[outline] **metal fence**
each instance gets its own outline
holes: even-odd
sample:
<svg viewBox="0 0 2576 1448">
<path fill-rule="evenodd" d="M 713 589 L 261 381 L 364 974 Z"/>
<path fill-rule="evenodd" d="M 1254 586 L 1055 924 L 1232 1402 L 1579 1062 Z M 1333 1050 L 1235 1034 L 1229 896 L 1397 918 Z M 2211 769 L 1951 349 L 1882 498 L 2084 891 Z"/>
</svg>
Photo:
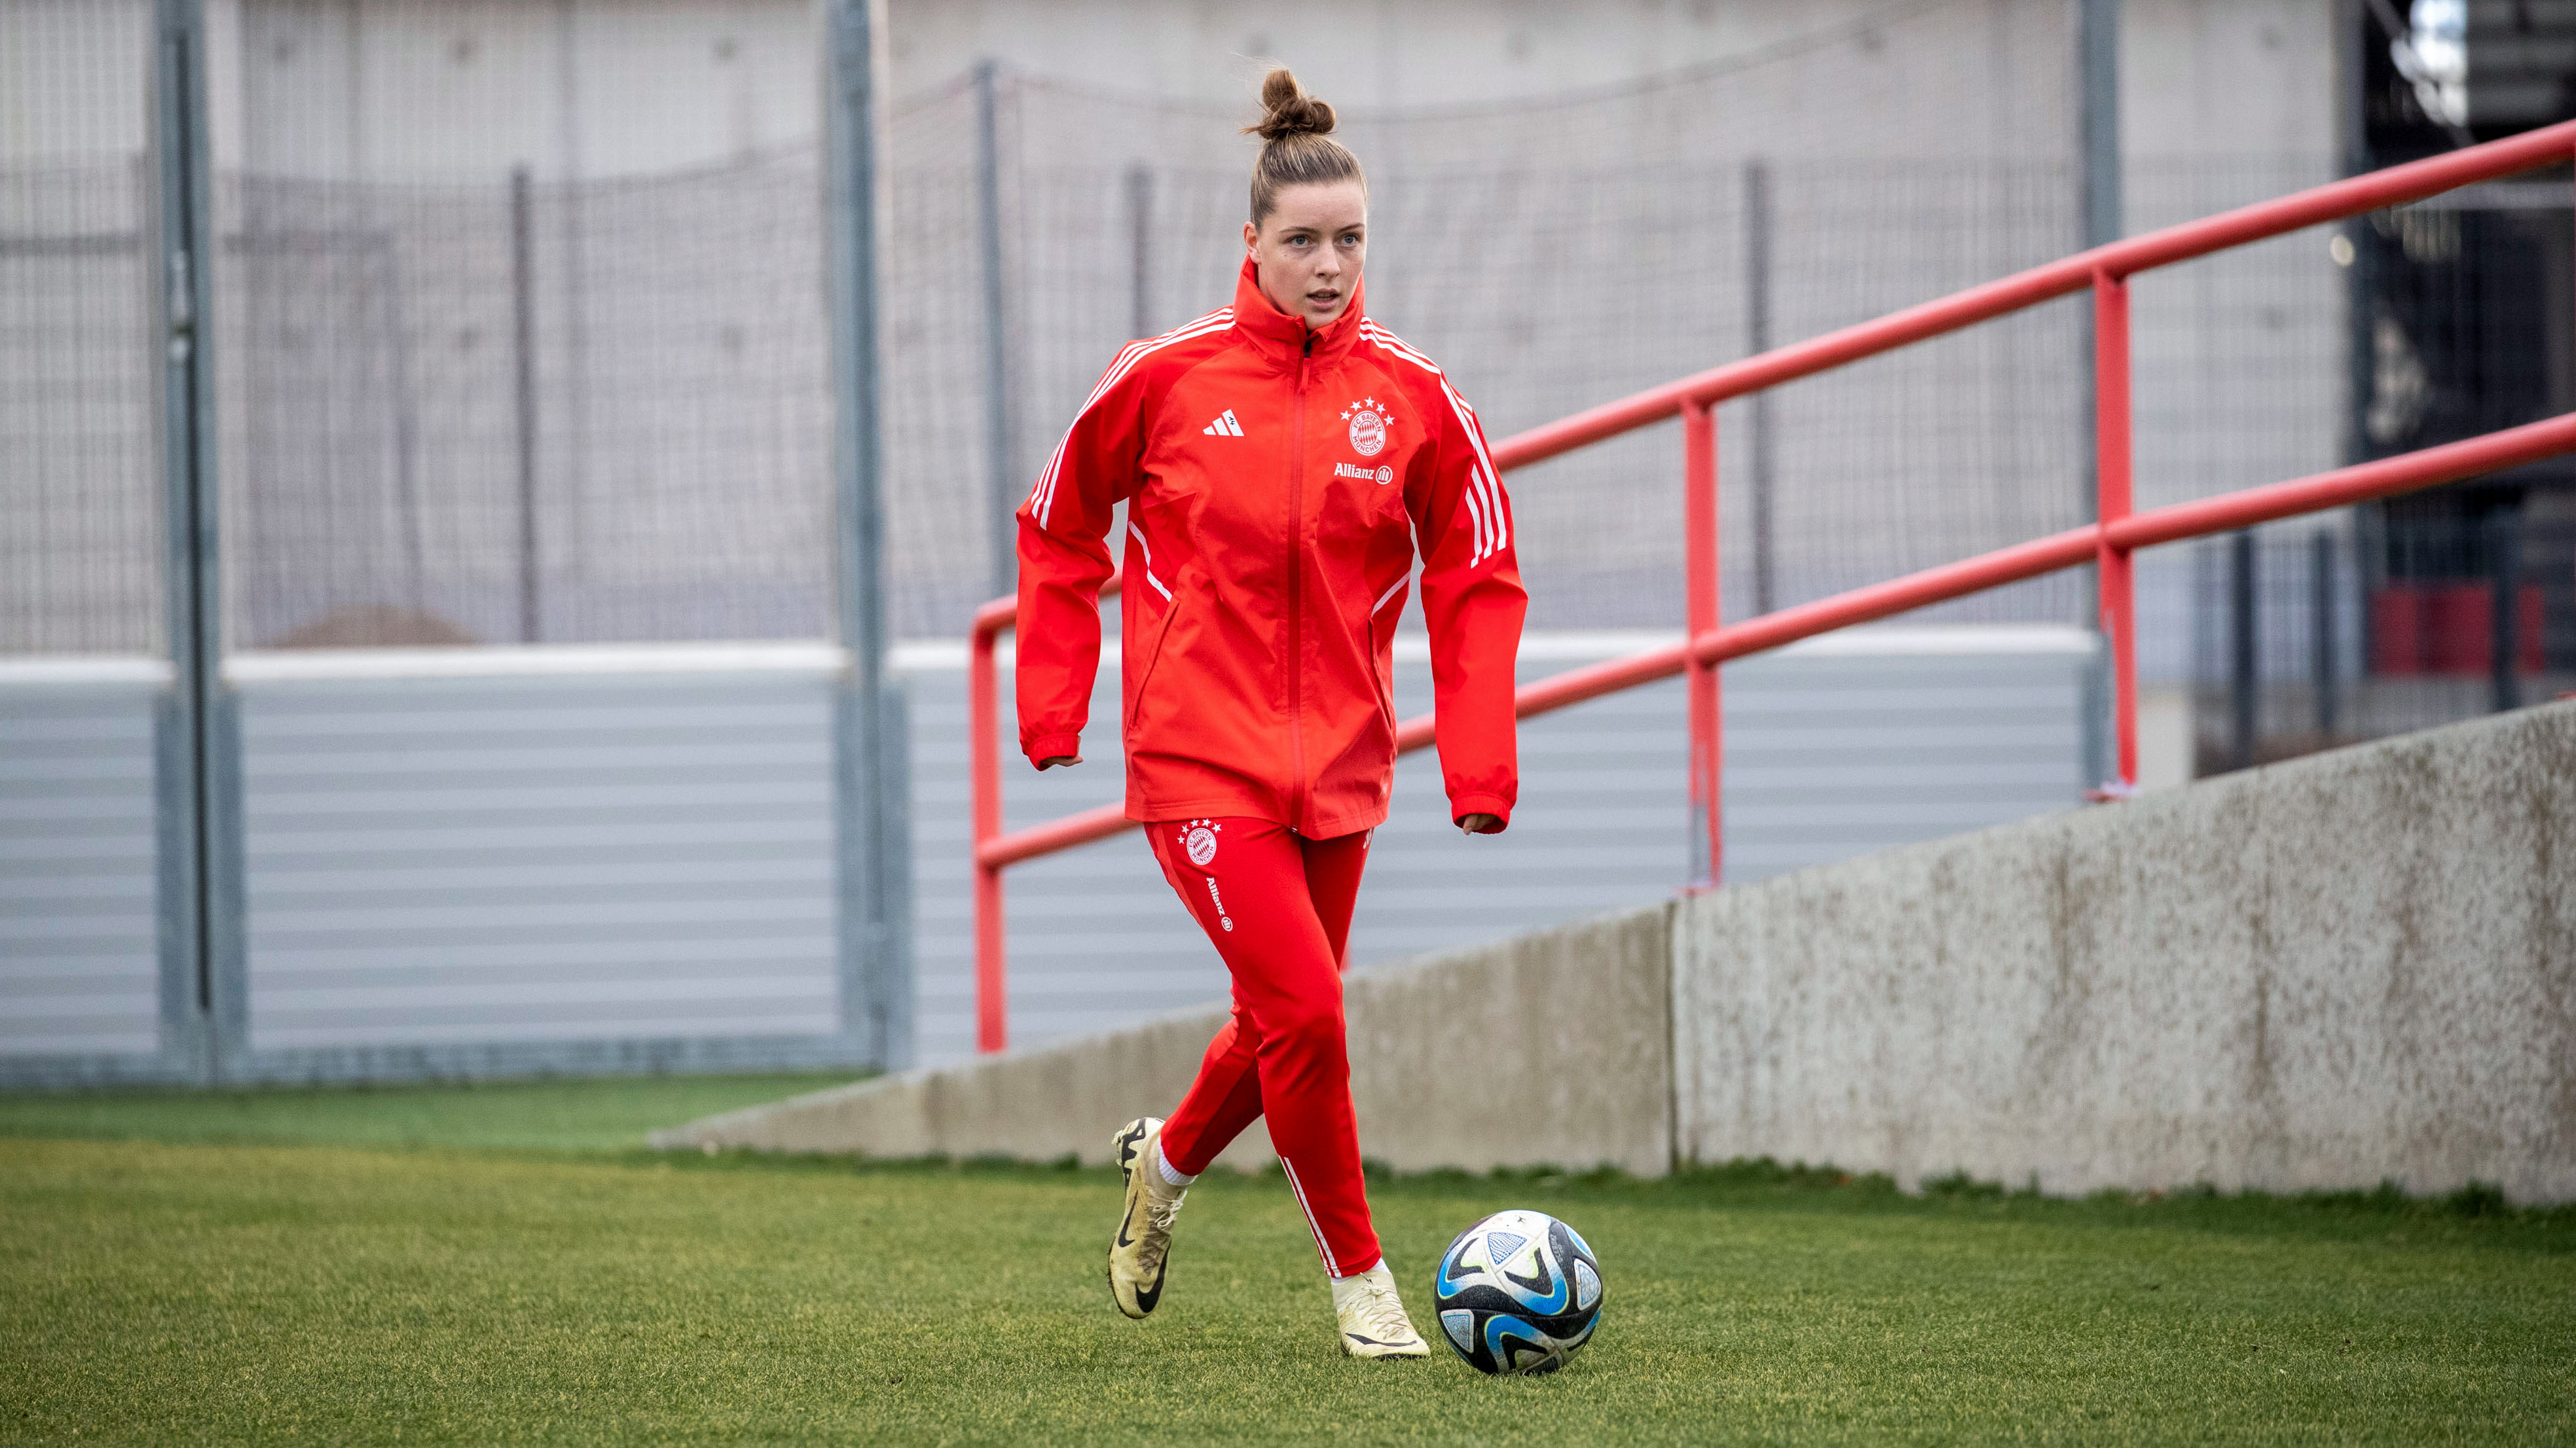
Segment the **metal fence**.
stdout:
<svg viewBox="0 0 2576 1448">
<path fill-rule="evenodd" d="M 234 648 L 829 637 L 831 593 L 818 38 L 786 21 L 698 57 L 714 73 L 782 48 L 770 72 L 801 77 L 768 132 L 679 136 L 608 163 L 548 133 L 523 136 L 459 110 L 509 74 L 611 65 L 534 4 L 461 12 L 432 0 L 371 0 L 340 13 L 256 0 L 242 8 L 215 198 L 220 443 L 227 474 L 228 643 Z M 1494 429 L 1508 432 L 1685 371 L 1846 324 L 2062 253 L 2079 235 L 2062 4 L 1918 4 L 1738 62 L 1505 112 L 1351 113 L 1345 129 L 1375 176 L 1372 309 L 1448 365 Z M 1233 115 L 986 71 L 897 104 L 886 141 L 885 403 L 891 627 L 898 637 L 952 637 L 1007 580 L 1006 513 L 1117 346 L 1227 300 L 1249 148 Z M 17 380 L 0 402 L 12 462 L 0 470 L 1 652 L 156 652 L 159 577 L 141 244 L 150 186 L 137 84 L 120 132 L 95 98 L 63 110 L 102 118 L 92 142 L 0 157 L 0 371 Z M 2084 503 L 2080 311 L 2060 306 L 1749 402 L 1722 418 L 1732 613 L 1791 603 L 2080 520 Z M 2139 408 L 2142 501 L 2157 503 L 2332 464 L 2344 443 L 2344 279 L 2317 236 L 2194 264 L 2140 291 Z M 1674 626 L 1681 559 L 1663 519 L 1679 494 L 1666 451 L 1642 439 L 1534 472 L 1521 488 L 1538 627 Z M 2153 157 L 2130 165 L 2128 215 L 2143 228 L 2325 180 L 2326 156 L 2257 162 Z M 31 37 L 21 54 L 99 58 L 107 32 L 149 12 L 139 0 L 46 0 L 11 14 L 82 11 L 98 33 Z M 2081 622 L 2079 586 L 2053 580 L 1959 607 L 1972 617 Z M 2166 673 L 2188 672 L 2186 634 L 2174 630 Z M 348 94 L 347 64 L 374 77 L 364 100 Z"/>
<path fill-rule="evenodd" d="M 2576 519 L 2530 515 L 2516 505 L 2496 507 L 2479 516 L 2416 522 L 2391 539 L 2386 527 L 2326 526 L 2234 536 L 2194 548 L 2194 730 L 2197 773 L 2219 773 L 2557 698 L 2576 690 Z"/>
<path fill-rule="evenodd" d="M 319 788 L 366 753 L 370 649 L 445 647 L 554 677 L 568 707 L 501 760 L 508 708 L 471 723 L 501 731 L 408 786 L 450 811 L 410 860 L 490 914 L 487 971 L 608 945 L 572 916 L 692 867 L 707 921 L 751 898 L 724 886 L 723 850 L 830 852 L 802 817 L 655 817 L 648 790 L 691 777 L 756 813 L 758 740 L 626 741 L 588 761 L 565 722 L 605 648 L 838 639 L 826 36 L 812 7 L 773 0 L 710 8 L 644 37 L 558 4 L 246 0 L 200 37 L 209 252 L 204 293 L 222 624 L 204 739 L 267 772 L 237 804 L 239 841 L 173 833 L 177 676 L 155 671 L 191 577 L 165 485 L 164 143 L 155 35 L 182 0 L 11 0 L 0 13 L 0 527 L 0 682 L 12 952 L 67 1002 L 198 928 L 235 933 L 242 991 L 306 939 L 380 890 L 327 855 L 400 847 L 399 791 Z M 2079 235 L 2066 6 L 2056 0 L 1936 0 L 1889 6 L 1738 60 L 1539 104 L 1345 117 L 1374 181 L 1371 309 L 1447 365 L 1498 433 L 2062 254 Z M 886 613 L 895 636 L 950 639 L 1007 580 L 1006 513 L 1117 346 L 1227 300 L 1238 253 L 1247 116 L 986 70 L 885 107 L 881 301 Z M 2080 521 L 2087 506 L 2081 308 L 2060 305 L 1728 407 L 1721 419 L 1729 616 L 1740 617 Z M 2345 438 L 2345 277 L 2312 234 L 2142 280 L 2136 334 L 2142 506 L 2334 463 Z M 1672 628 L 1681 622 L 1680 476 L 1666 440 L 1638 436 L 1530 470 L 1514 484 L 1539 628 Z M 2324 156 L 2217 165 L 2190 157 L 2131 165 L 2129 217 L 2140 228 L 2323 179 Z M 2149 569 L 2141 580 L 2148 673 L 2192 672 L 2192 574 Z M 1945 608 L 1944 620 L 2082 623 L 2082 584 L 2051 578 Z M 157 881 L 201 848 L 234 877 L 239 920 L 136 920 L 176 908 Z M 297 671 L 340 671 L 351 713 L 263 706 Z M 509 854 L 459 813 L 478 797 L 518 824 Z M 444 1069 L 468 1058 L 376 1056 L 350 1070 Z M 583 1060 L 653 1036 L 585 1036 Z M 744 682 L 728 664 L 701 672 L 713 697 Z M 107 715 L 83 715 L 69 688 L 104 689 Z M 156 1000 L 166 1037 L 189 1003 Z M 781 877 L 827 865 L 775 855 Z"/>
</svg>

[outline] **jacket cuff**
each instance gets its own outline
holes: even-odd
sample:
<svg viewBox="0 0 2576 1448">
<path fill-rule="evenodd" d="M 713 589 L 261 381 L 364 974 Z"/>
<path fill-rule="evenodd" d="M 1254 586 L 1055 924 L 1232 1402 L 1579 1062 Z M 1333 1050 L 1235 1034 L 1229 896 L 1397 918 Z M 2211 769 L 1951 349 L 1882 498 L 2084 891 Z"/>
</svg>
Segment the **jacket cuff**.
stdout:
<svg viewBox="0 0 2576 1448">
<path fill-rule="evenodd" d="M 1453 796 L 1451 802 L 1453 825 L 1471 814 L 1483 813 L 1495 815 L 1508 828 L 1512 807 L 1510 802 L 1497 795 L 1481 793 L 1469 793 Z"/>
<path fill-rule="evenodd" d="M 1024 740 L 1022 746 L 1025 755 L 1033 766 L 1050 758 L 1076 756 L 1080 755 L 1080 737 L 1078 733 L 1059 733 L 1037 736 Z"/>
</svg>

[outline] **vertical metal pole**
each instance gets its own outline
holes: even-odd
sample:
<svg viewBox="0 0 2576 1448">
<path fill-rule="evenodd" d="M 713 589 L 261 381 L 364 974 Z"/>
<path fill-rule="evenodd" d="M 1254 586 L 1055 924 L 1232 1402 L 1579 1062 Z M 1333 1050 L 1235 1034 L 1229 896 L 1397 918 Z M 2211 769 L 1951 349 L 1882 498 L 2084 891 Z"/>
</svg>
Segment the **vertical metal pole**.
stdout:
<svg viewBox="0 0 2576 1448">
<path fill-rule="evenodd" d="M 1686 618 L 1689 635 L 1694 641 L 1715 630 L 1720 624 L 1720 545 L 1715 418 L 1711 407 L 1692 399 L 1682 405 L 1685 450 Z M 1723 882 L 1722 707 L 1720 665 L 1693 660 L 1688 668 L 1690 800 L 1695 814 L 1693 837 L 1694 883 L 1711 889 Z"/>
<path fill-rule="evenodd" d="M 2119 62 L 2120 0 L 2072 0 L 2076 9 L 2076 36 L 2080 82 L 2079 117 L 2085 245 L 2090 248 L 2118 240 L 2123 230 L 2122 163 L 2119 118 Z"/>
<path fill-rule="evenodd" d="M 2251 530 L 2237 532 L 2230 537 L 2230 646 L 2231 768 L 2244 769 L 2253 765 L 2256 741 L 2258 673 L 2256 618 L 2256 540 Z"/>
<path fill-rule="evenodd" d="M 1016 575 L 1016 507 L 1020 484 L 1012 455 L 1008 398 L 996 62 L 986 59 L 975 68 L 978 216 L 981 263 L 988 493 L 990 593 L 996 597 L 1014 591 Z"/>
<path fill-rule="evenodd" d="M 1132 306 L 1129 333 L 1131 338 L 1140 339 L 1154 334 L 1151 300 L 1151 246 L 1153 203 L 1153 172 L 1145 164 L 1137 163 L 1126 174 L 1131 241 L 1131 288 Z"/>
<path fill-rule="evenodd" d="M 1772 278 L 1773 208 L 1767 164 L 1758 157 L 1745 162 L 1744 177 L 1747 342 L 1749 355 L 1758 355 L 1772 348 Z M 1777 606 L 1775 562 L 1774 451 L 1771 396 L 1767 390 L 1748 397 L 1755 613 L 1768 614 Z"/>
<path fill-rule="evenodd" d="M 2125 280 L 2098 269 L 2093 275 L 2095 407 L 2094 411 L 2097 538 L 2096 573 L 2100 610 L 2099 625 L 2109 645 L 2116 770 L 2106 792 L 2119 795 L 2135 792 L 2138 762 L 2133 553 L 2110 544 L 2107 526 L 2132 512 L 2132 444 L 2129 301 Z"/>
<path fill-rule="evenodd" d="M 2083 245 L 2089 249 L 2119 240 L 2124 232 L 2121 139 L 2119 120 L 2119 62 L 2120 0 L 2071 0 L 2078 83 L 2080 193 Z M 2101 757 L 2105 740 L 2119 736 L 2119 645 L 2111 642 L 2113 698 L 2104 699 L 2096 692 L 2087 708 L 2097 722 L 2106 705 L 2114 715 L 2112 730 L 2090 722 L 2084 731 L 2086 777 L 2095 781 L 2114 777 L 2125 786 L 2135 784 L 2134 755 L 2123 761 Z M 2098 560 L 2094 580 L 2097 622 L 2108 612 L 2109 597 Z M 2104 481 L 2097 476 L 2078 505 L 2089 513 L 2097 507 Z M 2097 416 L 2092 441 L 2097 466 L 2104 449 Z M 2098 335 L 2085 363 L 2097 367 L 2103 349 Z M 2089 378 L 2099 398 L 2101 378 Z"/>
<path fill-rule="evenodd" d="M 912 1047 L 912 965 L 909 934 L 909 788 L 901 737 L 906 724 L 901 694 L 887 682 L 877 313 L 876 20 L 874 0 L 828 0 L 829 208 L 838 552 L 838 627 L 848 658 L 835 708 L 843 1028 L 865 1061 L 891 1070 L 909 1063 Z"/>
<path fill-rule="evenodd" d="M 222 614 L 211 313 L 213 256 L 203 0 L 158 0 L 155 13 L 154 130 L 161 379 L 159 434 L 165 505 L 165 620 L 174 682 L 158 713 L 163 1059 L 172 1071 L 209 1082 L 237 1069 L 247 1043 L 246 971 L 243 958 L 238 727 L 234 707 L 221 679 Z"/>
<path fill-rule="evenodd" d="M 979 619 L 971 640 L 969 688 L 970 727 L 971 849 L 976 853 L 974 887 L 977 1050 L 997 1054 L 1008 1046 L 1003 872 L 980 858 L 984 846 L 1000 834 L 1002 818 L 995 649 L 996 633 Z"/>
<path fill-rule="evenodd" d="M 2311 551 L 2312 676 L 2315 693 L 2315 727 L 2321 744 L 2331 742 L 2338 724 L 2337 639 L 2336 537 L 2330 529 L 2320 529 L 2312 536 Z"/>
<path fill-rule="evenodd" d="M 586 572 L 591 543 L 587 437 L 589 416 L 585 170 L 582 142 L 581 43 L 579 0 L 555 0 L 559 271 L 562 312 L 561 416 L 555 426 L 570 443 L 559 451 L 554 491 L 559 534 L 556 547 L 560 574 L 579 580 Z"/>
<path fill-rule="evenodd" d="M 2487 519 L 2487 542 L 2492 583 L 2491 673 L 2493 709 L 2499 713 L 2521 707 L 2520 672 L 2520 506 L 2509 505 L 2496 508 Z"/>
<path fill-rule="evenodd" d="M 532 207 L 532 179 L 529 166 L 513 167 L 509 184 L 514 322 L 519 568 L 519 636 L 522 643 L 536 643 L 541 636 L 538 521 L 536 491 L 537 423 Z"/>
</svg>

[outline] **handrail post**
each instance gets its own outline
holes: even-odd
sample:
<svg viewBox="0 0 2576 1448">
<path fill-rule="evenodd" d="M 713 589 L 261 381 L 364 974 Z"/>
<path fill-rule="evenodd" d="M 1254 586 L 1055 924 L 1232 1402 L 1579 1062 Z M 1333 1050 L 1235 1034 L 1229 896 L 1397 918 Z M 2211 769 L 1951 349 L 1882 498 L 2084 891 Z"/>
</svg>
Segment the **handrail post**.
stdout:
<svg viewBox="0 0 2576 1448">
<path fill-rule="evenodd" d="M 2135 666 L 2134 557 L 2130 548 L 2113 544 L 2111 526 L 2130 516 L 2133 504 L 2132 474 L 2131 357 L 2127 279 L 2097 267 L 2093 274 L 2096 399 L 2097 569 L 2100 626 L 2109 644 L 2117 776 L 2103 786 L 2102 795 L 2123 798 L 2135 792 L 2138 774 L 2137 706 Z"/>
<path fill-rule="evenodd" d="M 1715 631 L 1721 623 L 1720 546 L 1715 417 L 1710 405 L 1692 398 L 1683 402 L 1686 557 L 1686 628 L 1693 641 Z M 1688 670 L 1690 796 L 1697 828 L 1704 831 L 1704 841 L 1694 838 L 1694 852 L 1705 866 L 1694 883 L 1712 889 L 1723 879 L 1723 816 L 1722 783 L 1723 738 L 1721 665 L 1693 657 Z"/>
<path fill-rule="evenodd" d="M 979 618 L 972 636 L 969 676 L 971 819 L 971 850 L 975 872 L 974 907 L 977 1051 L 988 1054 L 1002 1052 L 1008 1043 L 1002 875 L 1000 867 L 984 860 L 985 846 L 1000 834 L 1002 821 L 995 650 L 998 628 Z"/>
</svg>

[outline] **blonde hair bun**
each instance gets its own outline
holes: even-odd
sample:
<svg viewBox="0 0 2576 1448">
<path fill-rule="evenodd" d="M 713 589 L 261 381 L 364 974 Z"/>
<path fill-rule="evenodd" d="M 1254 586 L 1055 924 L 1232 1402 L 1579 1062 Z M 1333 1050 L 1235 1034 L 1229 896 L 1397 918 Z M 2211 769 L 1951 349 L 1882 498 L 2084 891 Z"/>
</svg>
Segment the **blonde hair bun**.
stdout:
<svg viewBox="0 0 2576 1448">
<path fill-rule="evenodd" d="M 1333 106 L 1306 93 L 1288 67 L 1275 67 L 1266 74 L 1260 95 L 1266 113 L 1257 124 L 1244 128 L 1246 133 L 1259 135 L 1265 142 L 1276 142 L 1289 137 L 1330 135 L 1336 125 Z"/>
</svg>

